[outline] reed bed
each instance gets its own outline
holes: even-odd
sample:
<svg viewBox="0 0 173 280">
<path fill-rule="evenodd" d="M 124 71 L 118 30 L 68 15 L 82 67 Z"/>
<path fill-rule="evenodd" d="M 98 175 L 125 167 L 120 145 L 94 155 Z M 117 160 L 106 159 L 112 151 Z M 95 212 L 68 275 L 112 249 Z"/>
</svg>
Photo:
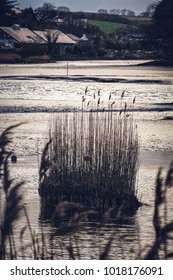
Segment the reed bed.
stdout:
<svg viewBox="0 0 173 280">
<path fill-rule="evenodd" d="M 0 259 L 59 259 L 83 259 L 82 249 L 75 235 L 83 226 L 85 219 L 94 212 L 92 209 L 85 211 L 76 211 L 72 218 L 64 223 L 52 228 L 52 232 L 46 233 L 42 225 L 41 232 L 37 233 L 33 230 L 27 210 L 23 204 L 23 200 L 20 191 L 23 182 L 16 182 L 10 178 L 9 161 L 11 153 L 7 146 L 11 141 L 12 130 L 19 125 L 9 127 L 0 134 L 0 203 L 0 255 Z M 163 175 L 163 170 L 159 169 L 156 180 L 155 203 L 153 218 L 153 226 L 155 234 L 155 240 L 149 245 L 149 249 L 140 247 L 136 255 L 136 259 L 173 259 L 173 253 L 172 243 L 173 235 L 173 226 L 172 213 L 168 213 L 168 202 L 171 196 L 173 185 L 173 161 L 165 175 Z M 46 145 L 42 155 L 42 161 L 40 167 L 40 184 L 44 183 L 46 176 L 48 179 L 51 171 L 50 158 L 52 154 L 51 148 L 54 142 L 52 140 Z M 72 209 L 79 209 L 80 204 L 76 202 L 62 201 L 55 207 L 51 220 L 53 226 L 57 221 L 67 217 L 68 211 Z M 94 258 L 103 260 L 109 258 L 115 234 L 110 236 L 103 247 L 99 244 L 95 244 L 98 253 Z M 26 216 L 26 224 L 23 224 L 20 231 L 19 242 L 17 242 L 17 238 L 14 234 L 15 226 L 22 215 Z M 110 218 L 113 208 L 109 208 L 102 214 L 102 221 L 100 227 L 104 225 Z M 121 217 L 121 206 L 114 211 L 115 218 L 117 222 Z M 25 235 L 28 230 L 30 234 L 30 241 L 25 239 Z M 69 238 L 64 242 L 63 237 Z M 114 259 L 118 258 L 115 254 Z M 85 165 L 85 160 L 82 161 Z"/>
<path fill-rule="evenodd" d="M 138 208 L 139 204 L 136 193 L 136 179 L 139 149 L 138 138 L 136 127 L 132 117 L 127 117 L 125 109 L 123 113 L 116 113 L 111 109 L 106 111 L 86 112 L 62 113 L 54 116 L 50 125 L 49 135 L 50 141 L 45 154 L 46 158 L 44 166 L 47 166 L 44 176 L 40 176 L 39 192 L 41 199 L 41 217 L 50 218 L 56 205 L 61 201 L 65 200 L 81 204 L 84 208 L 107 209 L 111 207 L 117 208 L 121 206 L 123 211 L 127 213 L 133 212 Z"/>
<path fill-rule="evenodd" d="M 12 140 L 12 130 L 19 125 L 15 125 L 4 130 L 0 136 L 0 260 L 11 260 L 32 259 L 36 260 L 51 259 L 62 259 L 65 251 L 66 259 L 80 259 L 81 257 L 80 247 L 75 237 L 75 233 L 80 230 L 83 221 L 92 211 L 87 211 L 80 213 L 76 212 L 71 221 L 56 228 L 56 230 L 52 230 L 52 233 L 46 234 L 43 225 L 41 227 L 41 232 L 36 233 L 32 226 L 28 215 L 27 210 L 23 204 L 23 198 L 20 190 L 24 182 L 15 182 L 10 176 L 9 161 L 12 153 L 8 147 Z M 57 205 L 57 206 L 52 217 L 52 225 L 57 218 L 61 218 L 66 217 L 68 210 L 74 207 L 79 207 L 77 203 L 63 201 Z M 43 151 L 42 160 L 40 167 L 40 181 L 47 171 L 49 166 L 47 159 L 47 154 L 49 143 L 48 143 Z M 19 241 L 15 233 L 15 226 L 18 225 L 18 221 L 21 216 L 25 216 L 26 220 L 26 224 L 22 224 L 21 229 L 19 232 Z M 100 253 L 100 258 L 103 259 L 107 257 L 109 252 L 112 241 L 112 237 Z M 55 235 L 69 236 L 69 244 L 63 242 L 63 238 L 59 238 L 58 249 L 57 246 L 57 240 L 55 241 Z M 25 234 L 29 232 L 30 239 L 25 240 Z M 109 218 L 109 210 L 105 215 L 105 219 Z"/>
</svg>

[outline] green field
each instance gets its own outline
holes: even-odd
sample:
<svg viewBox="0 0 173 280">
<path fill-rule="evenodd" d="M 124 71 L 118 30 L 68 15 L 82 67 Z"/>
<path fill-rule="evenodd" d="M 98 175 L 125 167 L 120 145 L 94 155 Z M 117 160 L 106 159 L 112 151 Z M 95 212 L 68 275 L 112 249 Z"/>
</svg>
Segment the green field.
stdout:
<svg viewBox="0 0 173 280">
<path fill-rule="evenodd" d="M 100 29 L 104 31 L 105 34 L 109 34 L 112 33 L 118 29 L 123 28 L 124 28 L 128 25 L 126 24 L 111 22 L 104 21 L 92 20 L 88 20 L 88 23 L 94 26 L 96 26 L 100 28 Z"/>
</svg>

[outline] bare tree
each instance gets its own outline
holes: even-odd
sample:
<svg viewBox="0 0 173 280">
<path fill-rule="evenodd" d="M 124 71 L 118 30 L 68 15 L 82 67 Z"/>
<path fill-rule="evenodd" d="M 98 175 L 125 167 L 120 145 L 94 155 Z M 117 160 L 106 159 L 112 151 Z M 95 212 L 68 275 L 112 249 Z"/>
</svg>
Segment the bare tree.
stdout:
<svg viewBox="0 0 173 280">
<path fill-rule="evenodd" d="M 103 14 L 108 14 L 108 10 L 103 9 L 99 9 L 98 12 L 98 13 Z"/>
<path fill-rule="evenodd" d="M 126 15 L 127 11 L 127 9 L 122 9 L 121 11 L 121 15 L 124 16 Z"/>
<path fill-rule="evenodd" d="M 38 9 L 35 9 L 36 14 L 39 15 L 40 18 L 53 18 L 55 17 L 57 12 L 56 13 L 56 8 L 53 4 L 45 2 L 44 2 L 42 6 L 37 8 Z"/>
<path fill-rule="evenodd" d="M 121 9 L 117 9 L 117 15 L 119 15 L 121 11 L 119 10 Z"/>
<path fill-rule="evenodd" d="M 46 39 L 48 48 L 48 52 L 49 54 L 53 54 L 55 51 L 57 47 L 57 42 L 60 32 L 57 30 L 53 30 L 47 29 L 46 32 L 46 37 L 45 35 Z"/>
<path fill-rule="evenodd" d="M 60 12 L 70 12 L 70 8 L 69 8 L 65 6 L 59 6 L 58 8 L 57 6 L 57 11 Z"/>
<path fill-rule="evenodd" d="M 130 10 L 127 10 L 127 16 L 131 17 L 136 15 L 135 14 L 133 11 Z"/>
<path fill-rule="evenodd" d="M 110 14 L 115 14 L 113 15 L 117 14 L 117 10 L 116 9 L 112 9 L 108 12 L 110 12 Z"/>
</svg>

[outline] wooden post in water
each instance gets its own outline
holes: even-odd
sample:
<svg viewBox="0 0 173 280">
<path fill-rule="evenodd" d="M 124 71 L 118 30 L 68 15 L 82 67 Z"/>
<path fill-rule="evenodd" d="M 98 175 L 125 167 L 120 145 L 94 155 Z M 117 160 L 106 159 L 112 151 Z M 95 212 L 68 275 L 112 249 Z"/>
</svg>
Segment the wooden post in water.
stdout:
<svg viewBox="0 0 173 280">
<path fill-rule="evenodd" d="M 68 70 L 69 66 L 68 68 L 68 61 L 67 64 L 67 83 L 68 81 L 68 72 L 69 68 Z"/>
</svg>

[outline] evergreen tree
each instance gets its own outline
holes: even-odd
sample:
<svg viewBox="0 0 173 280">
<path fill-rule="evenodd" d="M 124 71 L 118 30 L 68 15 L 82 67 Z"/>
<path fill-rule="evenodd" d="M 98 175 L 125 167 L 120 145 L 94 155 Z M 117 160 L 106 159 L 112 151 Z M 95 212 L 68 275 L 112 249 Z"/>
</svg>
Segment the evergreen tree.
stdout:
<svg viewBox="0 0 173 280">
<path fill-rule="evenodd" d="M 18 5 L 18 1 L 16 0 L 0 0 L 0 24 L 3 25 L 9 25 L 14 22 L 14 21 L 16 17 L 16 15 L 13 9 L 15 7 Z"/>
<path fill-rule="evenodd" d="M 162 0 L 156 7 L 153 17 L 153 31 L 154 35 L 157 40 L 161 41 L 162 48 L 164 53 L 164 58 L 167 60 L 171 60 L 172 63 L 173 59 L 173 0 Z"/>
<path fill-rule="evenodd" d="M 143 27 L 143 31 L 145 32 L 147 39 L 146 43 L 147 47 L 148 48 L 154 50 L 162 51 L 162 58 L 168 62 L 173 63 L 173 0 L 161 0 L 155 7 L 155 9 L 153 13 L 152 20 L 150 24 Z"/>
<path fill-rule="evenodd" d="M 155 28 L 156 36 L 161 38 L 168 39 L 173 39 L 173 1 L 171 0 L 162 0 L 156 7 L 153 17 Z"/>
</svg>

